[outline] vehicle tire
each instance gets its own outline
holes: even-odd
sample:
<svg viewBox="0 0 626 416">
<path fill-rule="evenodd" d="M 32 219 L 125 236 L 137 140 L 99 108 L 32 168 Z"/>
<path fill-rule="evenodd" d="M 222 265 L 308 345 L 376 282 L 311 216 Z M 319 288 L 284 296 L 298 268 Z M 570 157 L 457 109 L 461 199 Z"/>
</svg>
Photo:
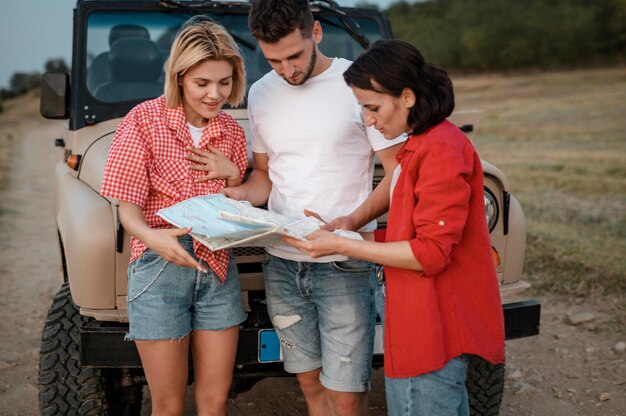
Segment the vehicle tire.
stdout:
<svg viewBox="0 0 626 416">
<path fill-rule="evenodd" d="M 495 365 L 488 362 L 477 356 L 472 356 L 469 363 L 466 381 L 466 386 L 469 400 L 470 412 L 471 416 L 498 416 L 503 394 L 505 369 L 503 364 Z"/>
<path fill-rule="evenodd" d="M 139 415 L 141 410 L 142 386 L 133 382 L 130 375 L 118 369 L 81 368 L 79 358 L 80 327 L 93 320 L 92 318 L 81 316 L 72 301 L 68 284 L 64 283 L 54 298 L 44 326 L 40 352 L 39 371 L 39 405 L 41 416 L 58 415 L 101 416 L 110 415 Z"/>
</svg>

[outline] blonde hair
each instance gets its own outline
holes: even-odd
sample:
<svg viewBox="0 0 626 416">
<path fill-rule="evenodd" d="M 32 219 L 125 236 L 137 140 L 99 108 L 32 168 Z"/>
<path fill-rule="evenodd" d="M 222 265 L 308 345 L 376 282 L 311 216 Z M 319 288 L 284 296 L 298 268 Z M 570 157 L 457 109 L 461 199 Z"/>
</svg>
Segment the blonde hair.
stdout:
<svg viewBox="0 0 626 416">
<path fill-rule="evenodd" d="M 237 106 L 243 102 L 246 88 L 246 76 L 242 54 L 234 39 L 223 26 L 216 23 L 205 16 L 194 16 L 183 25 L 177 34 L 171 48 L 170 55 L 165 64 L 165 84 L 164 91 L 167 108 L 175 108 L 182 104 L 181 92 L 179 86 L 180 79 L 189 69 L 207 60 L 223 60 L 229 62 L 233 68 L 233 87 L 227 101 L 231 106 Z"/>
</svg>

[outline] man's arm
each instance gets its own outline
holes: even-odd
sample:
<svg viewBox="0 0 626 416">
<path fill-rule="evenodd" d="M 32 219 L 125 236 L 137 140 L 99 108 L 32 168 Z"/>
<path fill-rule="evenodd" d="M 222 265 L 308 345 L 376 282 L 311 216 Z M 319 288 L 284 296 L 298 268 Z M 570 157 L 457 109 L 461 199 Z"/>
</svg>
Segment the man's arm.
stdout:
<svg viewBox="0 0 626 416">
<path fill-rule="evenodd" d="M 329 225 L 322 228 L 329 229 L 339 228 L 351 230 L 357 230 L 374 219 L 387 212 L 389 207 L 391 178 L 396 167 L 397 163 L 395 156 L 398 150 L 402 147 L 403 143 L 400 143 L 393 146 L 378 151 L 377 154 L 383 166 L 385 172 L 385 176 L 379 184 L 365 201 L 351 213 L 347 216 L 337 218 L 329 222 Z"/>
<path fill-rule="evenodd" d="M 239 200 L 248 200 L 252 205 L 257 206 L 267 203 L 272 187 L 268 172 L 268 158 L 267 153 L 253 153 L 253 169 L 246 181 L 242 185 L 222 189 L 222 193 L 231 198 Z"/>
</svg>

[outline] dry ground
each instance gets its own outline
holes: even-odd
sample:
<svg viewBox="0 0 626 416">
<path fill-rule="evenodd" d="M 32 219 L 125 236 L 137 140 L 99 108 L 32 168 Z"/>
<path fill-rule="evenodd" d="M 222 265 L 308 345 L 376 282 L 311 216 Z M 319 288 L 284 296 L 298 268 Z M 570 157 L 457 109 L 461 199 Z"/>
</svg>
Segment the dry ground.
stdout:
<svg viewBox="0 0 626 416">
<path fill-rule="evenodd" d="M 37 368 L 39 343 L 44 319 L 53 295 L 60 286 L 52 209 L 51 173 L 61 154 L 52 144 L 60 131 L 60 123 L 42 120 L 37 114 L 37 99 L 31 96 L 4 103 L 5 111 L 0 117 L 0 268 L 0 415 L 37 415 Z M 526 278 L 544 289 L 537 294 L 543 306 L 541 336 L 507 342 L 507 377 L 502 415 L 568 415 L 620 416 L 626 413 L 626 353 L 620 351 L 620 342 L 626 342 L 620 279 L 624 279 L 623 262 L 601 267 L 617 278 L 614 294 L 608 294 L 598 289 L 592 297 L 574 297 L 546 283 L 552 270 L 537 249 L 530 247 Z M 528 164 L 534 160 L 536 168 L 555 163 L 568 156 L 558 151 L 558 142 L 548 140 L 535 120 L 531 124 L 540 138 L 507 136 L 507 127 L 515 128 L 515 113 L 522 103 L 527 112 L 533 102 L 537 105 L 535 116 L 558 110 L 559 106 L 544 108 L 544 103 L 568 91 L 570 95 L 559 102 L 570 105 L 567 99 L 594 102 L 601 114 L 614 110 L 624 117 L 625 87 L 605 86 L 601 80 L 626 80 L 626 69 L 505 77 L 484 77 L 462 78 L 457 83 L 460 107 L 477 104 L 489 110 L 478 132 L 486 131 L 485 139 L 477 139 L 477 146 L 484 157 L 500 166 L 507 174 L 524 207 L 533 206 L 532 215 L 558 210 L 559 205 L 547 206 L 541 212 L 533 190 L 538 186 L 528 179 Z M 305 406 L 293 379 L 266 379 L 230 403 L 231 415 L 305 415 Z M 619 208 L 613 234 L 609 233 L 618 248 L 609 248 L 609 256 L 624 244 L 619 229 L 623 224 L 624 183 L 623 167 L 625 138 L 623 129 L 599 149 L 579 144 L 592 160 L 605 157 L 598 163 L 615 174 L 602 199 Z M 370 415 L 386 415 L 381 372 L 374 374 L 374 390 L 371 395 Z M 540 216 L 529 220 L 530 240 L 553 238 L 551 222 Z M 541 156 L 525 152 L 538 146 L 555 147 L 554 152 Z M 615 100 L 615 94 L 621 101 L 622 108 L 605 108 L 602 100 Z M 561 89 L 553 93 L 541 87 L 547 76 L 549 85 L 560 83 Z M 592 80 L 597 85 L 583 93 L 576 92 L 586 80 Z M 589 320 L 578 325 L 567 324 L 569 318 L 584 317 L 585 311 Z M 606 214 L 602 210 L 597 227 L 604 231 L 608 227 L 603 222 Z M 567 240 L 574 248 L 566 256 L 577 256 L 581 249 Z M 600 260 L 595 259 L 585 263 L 593 271 Z M 582 233 L 578 237 L 585 252 L 587 237 Z M 602 171 L 602 167 L 592 163 L 588 168 Z M 186 414 L 193 415 L 193 406 L 190 402 Z M 564 171 L 568 173 L 571 166 L 564 162 Z M 568 272 L 575 275 L 580 269 L 573 268 Z M 579 148 L 575 160 L 582 161 Z M 592 105 L 585 114 L 596 111 Z M 149 414 L 149 400 L 144 413 Z"/>
</svg>

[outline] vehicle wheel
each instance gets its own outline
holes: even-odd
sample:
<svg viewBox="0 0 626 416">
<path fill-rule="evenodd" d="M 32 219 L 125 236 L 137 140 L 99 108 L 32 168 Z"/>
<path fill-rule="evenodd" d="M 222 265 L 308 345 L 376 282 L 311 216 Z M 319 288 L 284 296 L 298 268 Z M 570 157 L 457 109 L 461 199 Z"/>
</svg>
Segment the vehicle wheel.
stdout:
<svg viewBox="0 0 626 416">
<path fill-rule="evenodd" d="M 469 363 L 466 384 L 469 399 L 470 413 L 473 416 L 498 416 L 503 394 L 505 369 L 503 364 L 493 365 L 477 356 L 472 356 Z"/>
<path fill-rule="evenodd" d="M 107 370 L 92 368 L 81 368 L 79 358 L 80 327 L 93 319 L 81 316 L 72 301 L 68 284 L 64 283 L 54 298 L 44 326 L 40 352 L 39 373 L 39 408 L 42 416 L 59 415 L 101 416 L 110 415 L 139 415 L 141 410 L 142 386 L 133 382 L 129 373 L 119 369 Z"/>
</svg>

